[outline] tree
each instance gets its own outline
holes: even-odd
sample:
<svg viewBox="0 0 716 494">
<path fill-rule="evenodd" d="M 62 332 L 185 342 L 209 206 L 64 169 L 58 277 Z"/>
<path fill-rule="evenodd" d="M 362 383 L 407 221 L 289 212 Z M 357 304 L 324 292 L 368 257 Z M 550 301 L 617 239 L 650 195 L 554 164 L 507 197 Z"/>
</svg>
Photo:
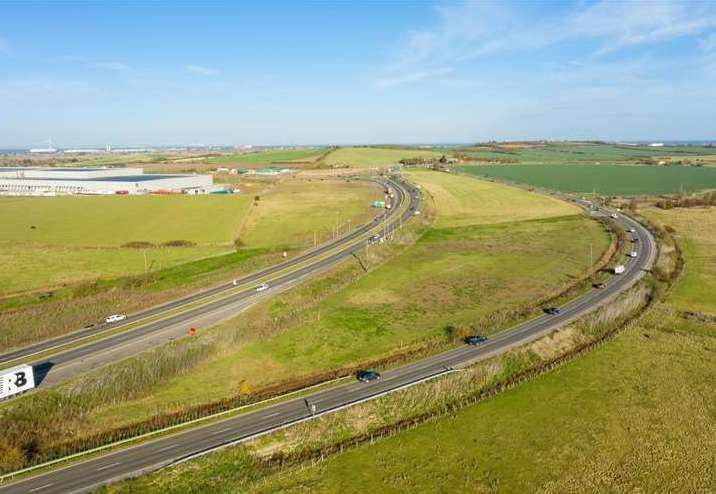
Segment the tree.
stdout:
<svg viewBox="0 0 716 494">
<path fill-rule="evenodd" d="M 240 384 L 239 385 L 239 394 L 241 397 L 245 397 L 249 395 L 251 392 L 250 387 L 246 380 L 241 380 Z"/>
</svg>

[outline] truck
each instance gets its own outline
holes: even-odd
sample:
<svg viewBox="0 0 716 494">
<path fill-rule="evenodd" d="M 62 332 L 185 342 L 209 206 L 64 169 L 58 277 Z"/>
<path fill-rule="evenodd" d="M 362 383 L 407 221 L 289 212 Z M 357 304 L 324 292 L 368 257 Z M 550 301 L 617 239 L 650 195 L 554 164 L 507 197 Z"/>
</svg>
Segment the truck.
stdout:
<svg viewBox="0 0 716 494">
<path fill-rule="evenodd" d="M 33 367 L 26 364 L 0 371 L 0 400 L 2 400 L 26 391 L 33 389 L 35 386 Z"/>
<path fill-rule="evenodd" d="M 614 274 L 619 275 L 619 274 L 623 274 L 625 271 L 625 266 L 623 265 L 618 265 L 614 267 Z"/>
</svg>

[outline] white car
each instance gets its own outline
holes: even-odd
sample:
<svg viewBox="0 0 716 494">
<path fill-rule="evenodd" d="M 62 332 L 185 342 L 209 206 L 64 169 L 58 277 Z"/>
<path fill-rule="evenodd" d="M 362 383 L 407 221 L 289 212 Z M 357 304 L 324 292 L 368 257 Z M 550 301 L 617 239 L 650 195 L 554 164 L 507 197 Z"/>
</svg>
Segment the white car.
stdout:
<svg viewBox="0 0 716 494">
<path fill-rule="evenodd" d="M 619 216 L 615 213 L 611 213 L 613 214 L 610 214 L 610 217 L 613 219 L 617 219 L 618 217 Z"/>
<path fill-rule="evenodd" d="M 269 287 L 270 286 L 266 283 L 262 283 L 262 284 L 256 287 L 255 290 L 257 292 L 262 292 L 268 289 Z"/>
<path fill-rule="evenodd" d="M 111 324 L 112 323 L 118 322 L 126 319 L 128 317 L 124 314 L 114 314 L 109 316 L 105 319 L 105 323 Z"/>
<path fill-rule="evenodd" d="M 636 229 L 634 228 L 630 228 L 629 231 L 631 233 L 635 233 L 636 231 Z"/>
<path fill-rule="evenodd" d="M 636 258 L 638 255 L 636 251 L 632 251 L 629 255 L 629 257 Z"/>
</svg>

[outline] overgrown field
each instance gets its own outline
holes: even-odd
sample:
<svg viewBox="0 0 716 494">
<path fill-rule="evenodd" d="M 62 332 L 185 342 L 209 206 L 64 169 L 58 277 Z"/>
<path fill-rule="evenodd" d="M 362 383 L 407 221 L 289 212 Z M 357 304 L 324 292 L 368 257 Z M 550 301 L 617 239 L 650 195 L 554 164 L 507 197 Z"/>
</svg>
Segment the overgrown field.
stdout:
<svg viewBox="0 0 716 494">
<path fill-rule="evenodd" d="M 604 195 L 640 195 L 667 194 L 679 192 L 690 192 L 716 188 L 716 167 L 662 166 L 592 165 L 535 165 L 484 165 L 459 167 L 463 172 L 479 176 L 493 177 L 565 192 L 596 193 Z"/>
<path fill-rule="evenodd" d="M 394 244 L 372 246 L 360 256 L 362 264 L 377 267 L 361 277 L 357 261 L 338 271 L 257 306 L 236 319 L 223 324 L 193 342 L 178 342 L 155 358 L 137 358 L 82 378 L 83 382 L 103 383 L 100 388 L 70 383 L 55 391 L 46 391 L 14 401 L 5 408 L 6 420 L 25 409 L 39 410 L 25 426 L 34 431 L 41 450 L 56 443 L 146 419 L 152 415 L 179 410 L 187 406 L 235 395 L 243 381 L 255 392 L 277 384 L 422 348 L 427 343 L 437 348 L 448 343 L 444 326 L 476 324 L 480 332 L 493 333 L 521 308 L 529 308 L 569 286 L 589 267 L 589 244 L 599 254 L 610 242 L 603 226 L 585 217 L 575 208 L 566 204 L 563 216 L 517 220 L 528 216 L 524 211 L 504 212 L 504 223 L 493 221 L 502 203 L 487 199 L 492 194 L 522 194 L 535 200 L 514 201 L 526 210 L 540 210 L 542 197 L 493 183 L 485 190 L 482 183 L 468 177 L 443 175 L 436 172 L 419 176 L 426 188 L 433 179 L 441 185 L 444 194 L 435 200 L 438 208 L 460 204 L 459 226 L 444 225 L 426 230 L 413 246 L 410 234 Z M 486 197 L 485 203 L 473 202 L 471 194 L 464 194 L 464 183 L 474 184 L 474 194 Z M 10 444 L 27 434 L 14 427 L 4 437 Z M 180 369 L 175 375 L 150 370 L 157 361 L 164 367 Z M 384 249 L 391 249 L 399 255 L 379 265 L 385 257 Z M 209 345 L 198 353 L 188 352 L 187 347 Z M 56 433 L 50 423 L 63 423 L 62 434 Z M 471 207 L 475 213 L 472 225 L 465 220 Z M 423 217 L 431 213 L 429 203 Z M 110 380 L 109 376 L 126 376 Z"/>
<path fill-rule="evenodd" d="M 679 240 L 694 244 L 686 253 L 686 273 L 669 297 L 616 339 L 550 373 L 520 385 L 492 399 L 373 444 L 366 444 L 305 468 L 289 470 L 259 481 L 262 474 L 246 450 L 223 453 L 203 460 L 199 471 L 188 465 L 166 475 L 124 486 L 136 491 L 185 492 L 189 483 L 209 482 L 217 492 L 228 492 L 239 485 L 244 492 L 334 492 L 339 485 L 341 492 L 404 492 L 431 491 L 462 492 L 586 492 L 712 492 L 716 483 L 716 399 L 712 389 L 716 378 L 714 359 L 716 335 L 716 298 L 705 299 L 714 280 L 714 258 L 691 262 L 691 254 L 705 251 L 716 234 L 716 209 L 703 211 L 687 210 L 655 214 L 648 210 L 643 213 L 676 229 Z M 684 312 L 693 310 L 693 298 L 699 301 L 699 314 Z M 232 471 L 231 462 L 241 466 Z M 696 280 L 708 282 L 697 286 Z"/>
<path fill-rule="evenodd" d="M 390 148 L 366 147 L 345 147 L 330 152 L 324 159 L 325 163 L 332 166 L 347 166 L 353 168 L 364 168 L 383 167 L 389 165 L 396 165 L 401 159 L 408 158 L 439 158 L 444 154 L 429 150 Z"/>
</svg>

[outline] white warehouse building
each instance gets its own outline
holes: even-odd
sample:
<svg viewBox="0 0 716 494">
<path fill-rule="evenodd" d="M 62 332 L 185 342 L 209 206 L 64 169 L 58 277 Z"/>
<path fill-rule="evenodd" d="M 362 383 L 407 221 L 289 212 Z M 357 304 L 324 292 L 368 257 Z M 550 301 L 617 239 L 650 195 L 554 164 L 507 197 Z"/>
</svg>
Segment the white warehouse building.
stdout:
<svg viewBox="0 0 716 494">
<path fill-rule="evenodd" d="M 196 194 L 214 191 L 212 175 L 144 174 L 142 168 L 60 168 L 0 167 L 0 195 L 53 195 L 76 194 L 140 194 L 156 192 L 182 192 Z"/>
</svg>

